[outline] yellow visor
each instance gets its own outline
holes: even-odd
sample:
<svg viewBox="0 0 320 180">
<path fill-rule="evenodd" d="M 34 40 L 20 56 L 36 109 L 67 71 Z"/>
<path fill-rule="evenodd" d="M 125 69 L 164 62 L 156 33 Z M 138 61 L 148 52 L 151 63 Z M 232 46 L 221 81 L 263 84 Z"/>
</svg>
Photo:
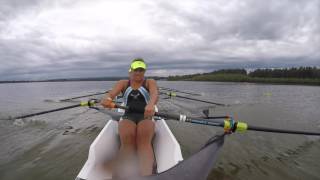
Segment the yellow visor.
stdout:
<svg viewBox="0 0 320 180">
<path fill-rule="evenodd" d="M 137 69 L 138 68 L 142 68 L 146 70 L 146 64 L 144 62 L 140 61 L 136 61 L 132 63 L 131 62 L 131 66 L 130 69 L 133 70 Z"/>
</svg>

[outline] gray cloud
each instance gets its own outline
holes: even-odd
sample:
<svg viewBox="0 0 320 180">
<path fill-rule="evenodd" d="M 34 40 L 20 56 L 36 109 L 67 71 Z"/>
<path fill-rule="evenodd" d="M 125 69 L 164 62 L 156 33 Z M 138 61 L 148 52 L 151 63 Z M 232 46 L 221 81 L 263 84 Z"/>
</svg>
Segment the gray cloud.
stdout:
<svg viewBox="0 0 320 180">
<path fill-rule="evenodd" d="M 149 75 L 168 75 L 204 72 L 222 68 L 251 68 L 274 67 L 309 66 L 320 66 L 320 0 L 284 0 L 258 1 L 254 0 L 238 1 L 210 1 L 206 0 L 170 1 L 154 2 L 141 0 L 134 3 L 126 0 L 112 2 L 99 0 L 95 1 L 54 0 L 50 1 L 29 0 L 20 2 L 16 0 L 2 0 L 0 7 L 0 80 L 61 78 L 76 77 L 125 76 L 131 59 L 137 57 L 142 57 L 146 59 L 150 68 Z"/>
</svg>

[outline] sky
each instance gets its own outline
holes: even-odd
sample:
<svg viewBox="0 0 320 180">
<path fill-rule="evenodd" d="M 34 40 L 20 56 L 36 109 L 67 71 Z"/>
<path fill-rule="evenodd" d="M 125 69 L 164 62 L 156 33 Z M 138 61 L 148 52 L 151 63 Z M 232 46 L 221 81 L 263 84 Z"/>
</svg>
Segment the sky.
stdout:
<svg viewBox="0 0 320 180">
<path fill-rule="evenodd" d="M 320 66 L 320 0 L 211 0 L 160 0 L 156 1 L 142 0 L 0 0 L 0 80 L 34 80 L 64 78 L 127 76 L 131 60 L 138 57 L 144 58 L 148 66 L 147 75 L 152 76 L 162 76 L 209 72 L 220 69 L 233 68 L 244 68 L 248 69 L 263 68 L 276 68 L 306 66 Z"/>
</svg>

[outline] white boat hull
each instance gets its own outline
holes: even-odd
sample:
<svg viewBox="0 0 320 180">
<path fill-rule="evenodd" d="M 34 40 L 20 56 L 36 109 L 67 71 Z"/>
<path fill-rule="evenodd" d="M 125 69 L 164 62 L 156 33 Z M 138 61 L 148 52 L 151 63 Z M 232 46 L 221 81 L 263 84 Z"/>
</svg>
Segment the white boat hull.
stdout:
<svg viewBox="0 0 320 180">
<path fill-rule="evenodd" d="M 118 121 L 110 120 L 105 126 L 97 137 L 91 145 L 89 152 L 88 159 L 78 175 L 76 180 L 86 179 L 84 180 L 93 180 L 110 179 L 112 178 L 112 174 L 105 171 L 101 168 L 102 164 L 107 161 L 112 159 L 117 153 L 119 149 L 120 145 L 118 131 Z M 179 163 L 183 159 L 179 143 L 177 141 L 164 120 L 162 119 L 156 121 L 155 132 L 155 136 L 153 140 L 153 146 L 156 160 L 157 164 L 157 173 L 160 173 L 169 169 Z"/>
</svg>

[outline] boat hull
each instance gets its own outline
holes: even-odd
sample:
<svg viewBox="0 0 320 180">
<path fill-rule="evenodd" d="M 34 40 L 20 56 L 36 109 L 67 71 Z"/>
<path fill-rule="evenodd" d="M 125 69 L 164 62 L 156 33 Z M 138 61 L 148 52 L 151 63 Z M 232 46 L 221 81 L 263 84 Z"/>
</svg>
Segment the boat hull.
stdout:
<svg viewBox="0 0 320 180">
<path fill-rule="evenodd" d="M 113 159 L 116 155 L 118 151 L 120 146 L 120 142 L 118 132 L 118 121 L 110 120 L 108 122 L 99 134 L 91 145 L 89 151 L 88 159 L 75 180 L 91 180 L 112 179 L 112 173 L 106 171 L 101 168 L 102 164 L 107 161 Z M 156 121 L 155 128 L 155 136 L 153 140 L 153 147 L 156 161 L 157 165 L 157 173 L 163 172 L 171 168 L 183 160 L 180 146 L 164 120 L 161 119 Z"/>
</svg>

